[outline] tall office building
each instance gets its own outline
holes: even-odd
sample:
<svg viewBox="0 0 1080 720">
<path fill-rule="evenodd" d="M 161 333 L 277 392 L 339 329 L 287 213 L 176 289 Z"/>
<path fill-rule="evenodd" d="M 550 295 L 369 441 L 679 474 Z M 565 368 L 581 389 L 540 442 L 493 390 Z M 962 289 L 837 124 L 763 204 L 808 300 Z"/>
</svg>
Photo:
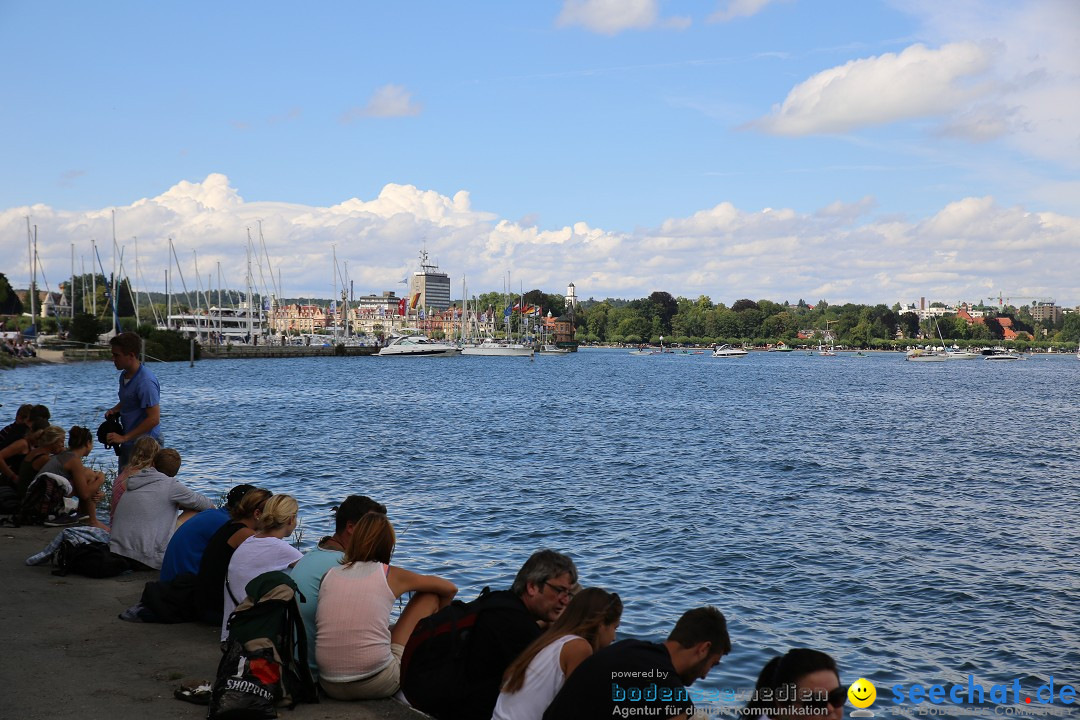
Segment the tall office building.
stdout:
<svg viewBox="0 0 1080 720">
<path fill-rule="evenodd" d="M 451 290 L 449 275 L 440 271 L 436 265 L 429 263 L 426 249 L 420 253 L 421 270 L 414 272 L 410 278 L 409 289 L 410 304 L 416 308 L 428 308 L 441 311 L 447 310 L 450 306 Z M 419 295 L 414 304 L 413 299 Z"/>
</svg>

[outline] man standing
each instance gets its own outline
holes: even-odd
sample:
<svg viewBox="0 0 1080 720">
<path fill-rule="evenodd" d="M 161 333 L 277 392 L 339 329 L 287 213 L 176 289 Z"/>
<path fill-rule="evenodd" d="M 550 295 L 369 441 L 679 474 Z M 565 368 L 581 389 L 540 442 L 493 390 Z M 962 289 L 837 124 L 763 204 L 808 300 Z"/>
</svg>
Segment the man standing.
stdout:
<svg viewBox="0 0 1080 720">
<path fill-rule="evenodd" d="M 707 674 L 731 648 L 725 617 L 716 609 L 708 606 L 687 611 L 678 621 L 665 642 L 652 643 L 634 639 L 623 640 L 598 651 L 581 663 L 569 677 L 544 714 L 544 720 L 589 720 L 619 716 L 626 717 L 691 718 L 695 709 L 685 688 Z"/>
<path fill-rule="evenodd" d="M 119 469 L 123 469 L 127 463 L 136 440 L 145 435 L 149 435 L 162 442 L 160 427 L 160 385 L 155 375 L 139 361 L 141 338 L 134 332 L 124 332 L 113 337 L 110 341 L 112 358 L 115 368 L 122 371 L 119 381 L 119 402 L 105 413 L 106 419 L 119 414 L 125 434 L 110 433 L 105 437 L 110 444 L 120 445 Z"/>
</svg>

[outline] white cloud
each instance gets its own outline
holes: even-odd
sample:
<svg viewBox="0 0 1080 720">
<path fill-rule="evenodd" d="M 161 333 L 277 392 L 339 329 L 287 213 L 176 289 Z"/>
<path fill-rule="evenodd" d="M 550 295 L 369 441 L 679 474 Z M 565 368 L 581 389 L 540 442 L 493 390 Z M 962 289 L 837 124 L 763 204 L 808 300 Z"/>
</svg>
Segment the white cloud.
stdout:
<svg viewBox="0 0 1080 720">
<path fill-rule="evenodd" d="M 377 89 L 369 100 L 366 106 L 352 108 L 345 112 L 341 118 L 343 123 L 350 123 L 360 118 L 367 117 L 403 117 L 420 115 L 423 106 L 413 101 L 412 94 L 401 85 L 387 84 Z"/>
<path fill-rule="evenodd" d="M 733 19 L 753 16 L 763 10 L 768 5 L 778 0 L 726 0 L 717 11 L 708 18 L 708 22 L 725 22 Z"/>
<path fill-rule="evenodd" d="M 358 294 L 397 289 L 399 280 L 413 270 L 422 246 L 454 279 L 455 292 L 464 274 L 474 292 L 499 289 L 508 270 L 514 283 L 560 293 L 573 280 L 582 296 L 640 298 L 658 289 L 693 298 L 703 294 L 728 303 L 740 297 L 837 302 L 911 302 L 922 296 L 943 300 L 977 300 L 995 294 L 1053 297 L 1072 306 L 1078 302 L 1075 268 L 1080 266 L 1080 218 L 999 205 L 992 197 L 960 198 L 923 219 L 873 218 L 873 199 L 837 202 L 810 214 L 786 208 L 745 210 L 727 202 L 630 233 L 594 227 L 584 222 L 550 230 L 511 221 L 473 207 L 466 190 L 450 196 L 408 185 L 387 184 L 374 199 L 353 198 L 327 207 L 245 200 L 224 175 L 212 174 L 201 182 L 181 182 L 156 196 L 114 209 L 127 275 L 134 275 L 133 235 L 137 237 L 142 276 L 133 280 L 138 289 L 161 290 L 167 261 L 167 238 L 172 238 L 190 289 L 196 287 L 195 252 L 204 288 L 219 263 L 228 286 L 243 287 L 247 230 L 257 235 L 260 219 L 273 272 L 280 273 L 286 296 L 330 297 L 332 251 L 348 266 Z M 90 239 L 96 237 L 106 266 L 111 267 L 112 208 L 74 211 L 40 205 L 0 210 L 0 256 L 8 262 L 0 269 L 17 288 L 28 285 L 25 216 L 38 226 L 39 249 L 46 278 L 53 287 L 70 272 L 71 244 L 75 244 L 77 265 L 91 264 Z"/>
<path fill-rule="evenodd" d="M 580 26 L 593 32 L 608 35 L 615 35 L 628 30 L 640 30 L 656 27 L 683 29 L 691 24 L 690 18 L 683 17 L 659 18 L 659 0 L 564 0 L 562 9 L 555 23 L 560 27 Z"/>
<path fill-rule="evenodd" d="M 986 48 L 971 42 L 946 44 L 936 51 L 917 43 L 897 54 L 891 53 L 854 61 L 821 72 L 794 87 L 782 104 L 754 125 L 768 132 L 783 135 L 802 135 L 843 132 L 857 128 L 894 122 L 902 119 L 944 115 L 965 105 L 987 92 L 987 86 L 971 82 L 989 69 L 991 54 Z"/>
</svg>

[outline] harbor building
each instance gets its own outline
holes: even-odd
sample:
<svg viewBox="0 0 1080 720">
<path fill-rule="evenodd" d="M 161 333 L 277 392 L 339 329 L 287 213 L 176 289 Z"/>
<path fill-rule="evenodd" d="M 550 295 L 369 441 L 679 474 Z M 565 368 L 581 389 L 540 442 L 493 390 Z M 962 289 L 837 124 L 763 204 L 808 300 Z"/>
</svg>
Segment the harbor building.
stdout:
<svg viewBox="0 0 1080 720">
<path fill-rule="evenodd" d="M 420 253 L 421 270 L 414 272 L 410 278 L 409 287 L 410 309 L 417 308 L 429 308 L 434 310 L 445 311 L 450 307 L 451 287 L 449 276 L 445 273 L 439 271 L 438 266 L 429 262 L 427 253 L 425 249 Z"/>
<path fill-rule="evenodd" d="M 1054 323 L 1062 322 L 1063 317 L 1063 309 L 1055 304 L 1055 300 L 1049 300 L 1043 301 L 1035 300 L 1030 307 L 1030 315 L 1035 322 Z"/>
</svg>

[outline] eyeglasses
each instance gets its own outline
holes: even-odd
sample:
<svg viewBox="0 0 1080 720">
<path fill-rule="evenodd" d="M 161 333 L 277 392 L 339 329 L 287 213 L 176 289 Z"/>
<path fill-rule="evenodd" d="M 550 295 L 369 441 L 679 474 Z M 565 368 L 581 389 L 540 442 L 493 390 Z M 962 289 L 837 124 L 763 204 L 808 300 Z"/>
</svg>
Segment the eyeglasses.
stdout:
<svg viewBox="0 0 1080 720">
<path fill-rule="evenodd" d="M 818 691 L 813 693 L 814 697 L 802 702 L 806 707 L 813 708 L 826 713 L 828 706 L 836 708 L 842 707 L 845 703 L 847 698 L 847 691 L 842 687 L 838 687 L 828 692 L 827 698 L 820 698 Z"/>
<path fill-rule="evenodd" d="M 549 582 L 545 581 L 544 585 L 555 591 L 558 596 L 564 597 L 568 600 L 572 599 L 574 595 L 572 588 L 568 587 L 559 586 Z"/>
</svg>

